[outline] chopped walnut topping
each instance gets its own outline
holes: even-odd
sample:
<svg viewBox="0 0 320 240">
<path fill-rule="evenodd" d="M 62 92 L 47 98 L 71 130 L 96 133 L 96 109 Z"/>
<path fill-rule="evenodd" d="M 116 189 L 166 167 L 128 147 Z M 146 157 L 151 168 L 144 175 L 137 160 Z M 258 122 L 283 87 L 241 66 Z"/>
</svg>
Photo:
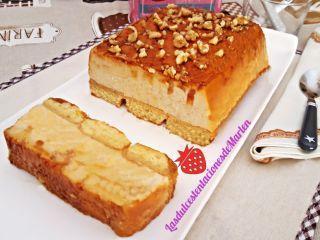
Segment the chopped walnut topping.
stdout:
<svg viewBox="0 0 320 240">
<path fill-rule="evenodd" d="M 208 12 L 205 17 L 206 20 L 212 20 L 213 18 L 212 19 L 212 14 L 209 12 Z"/>
<path fill-rule="evenodd" d="M 175 53 L 176 59 L 176 63 L 179 65 L 188 61 L 189 54 L 190 53 L 179 50 L 175 50 L 174 55 Z"/>
<path fill-rule="evenodd" d="M 168 67 L 164 70 L 163 74 L 164 72 L 164 75 L 169 76 L 172 78 L 174 78 L 174 77 L 176 74 L 176 69 L 172 66 Z"/>
<path fill-rule="evenodd" d="M 224 51 L 225 50 L 222 49 L 218 50 L 215 54 L 215 56 L 222 57 L 224 56 Z"/>
<path fill-rule="evenodd" d="M 169 10 L 168 8 L 167 14 L 170 16 L 174 15 L 176 13 L 176 9 L 170 8 Z"/>
<path fill-rule="evenodd" d="M 181 71 L 182 72 L 180 72 L 182 76 L 186 76 L 189 75 L 189 74 L 184 66 L 182 66 Z"/>
<path fill-rule="evenodd" d="M 179 55 L 179 53 L 183 53 L 183 51 L 181 50 L 175 50 L 174 53 L 175 56 Z"/>
<path fill-rule="evenodd" d="M 205 21 L 203 24 L 203 28 L 208 30 L 212 30 L 213 28 L 213 26 L 212 21 Z"/>
<path fill-rule="evenodd" d="M 212 38 L 214 35 L 214 33 L 212 32 L 208 33 L 202 33 L 201 37 L 206 38 Z"/>
<path fill-rule="evenodd" d="M 148 35 L 150 39 L 161 38 L 162 36 L 163 35 L 159 32 L 155 31 L 150 31 L 149 30 Z"/>
<path fill-rule="evenodd" d="M 109 36 L 109 39 L 116 39 L 117 38 L 117 34 L 113 34 Z"/>
<path fill-rule="evenodd" d="M 147 57 L 147 53 L 145 48 L 141 48 L 139 52 L 139 55 L 137 55 L 141 58 Z"/>
<path fill-rule="evenodd" d="M 154 68 L 150 67 L 148 68 L 148 72 L 152 73 L 152 74 L 156 73 L 156 70 Z"/>
<path fill-rule="evenodd" d="M 190 22 L 188 25 L 188 27 L 187 25 L 185 29 L 188 30 L 192 30 L 193 26 L 194 25 Z"/>
<path fill-rule="evenodd" d="M 153 19 L 161 20 L 161 19 L 157 12 L 156 11 L 153 15 Z"/>
<path fill-rule="evenodd" d="M 234 40 L 234 36 L 231 36 L 227 37 L 227 39 L 231 44 Z"/>
<path fill-rule="evenodd" d="M 210 48 L 209 45 L 204 43 L 200 40 L 198 40 L 197 43 L 198 48 L 201 54 L 205 54 L 208 53 Z"/>
<path fill-rule="evenodd" d="M 192 15 L 192 11 L 186 8 L 182 7 L 180 11 L 181 15 L 185 17 L 190 16 Z"/>
<path fill-rule="evenodd" d="M 207 68 L 207 64 L 199 62 L 200 61 L 194 61 L 194 64 L 201 70 L 206 69 Z"/>
<path fill-rule="evenodd" d="M 178 25 L 176 24 L 174 25 L 169 26 L 169 29 L 173 31 L 177 30 L 178 29 Z"/>
<path fill-rule="evenodd" d="M 176 8 L 178 6 L 172 3 L 169 4 L 167 6 L 168 9 Z"/>
<path fill-rule="evenodd" d="M 219 41 L 219 40 L 218 36 L 213 37 L 210 41 L 209 39 L 209 42 L 210 44 L 217 45 Z"/>
<path fill-rule="evenodd" d="M 190 41 L 196 41 L 197 37 L 199 37 L 199 35 L 196 31 L 192 30 L 189 30 L 186 34 L 185 38 Z"/>
<path fill-rule="evenodd" d="M 179 79 L 183 76 L 181 75 L 183 74 L 177 73 L 174 78 L 177 80 L 181 80 Z"/>
<path fill-rule="evenodd" d="M 159 27 L 160 30 L 166 29 L 164 28 L 168 27 L 168 25 L 166 21 L 161 20 L 161 19 L 158 14 L 159 13 L 154 13 L 153 15 L 153 19 L 154 23 Z"/>
<path fill-rule="evenodd" d="M 137 29 L 133 26 L 129 26 L 128 29 L 131 29 L 133 32 L 128 35 L 128 41 L 131 42 L 135 42 L 137 40 L 138 34 Z"/>
<path fill-rule="evenodd" d="M 158 39 L 158 43 L 160 46 L 161 47 L 165 46 L 164 45 L 164 41 L 165 43 L 164 39 L 160 39 L 159 41 Z"/>
<path fill-rule="evenodd" d="M 199 64 L 199 69 L 201 69 L 202 70 L 207 68 L 207 65 L 205 64 Z"/>
<path fill-rule="evenodd" d="M 176 58 L 176 62 L 178 65 L 184 63 L 188 61 L 189 54 L 187 53 L 183 53 L 185 54 L 178 55 Z"/>
<path fill-rule="evenodd" d="M 214 15 L 218 18 L 222 18 L 225 17 L 225 14 L 223 13 L 217 13 Z"/>
<path fill-rule="evenodd" d="M 174 34 L 173 45 L 178 48 L 181 48 L 188 45 L 187 41 L 186 40 L 183 35 L 182 35 L 178 33 L 176 34 Z"/>
<path fill-rule="evenodd" d="M 249 20 L 247 16 L 243 17 L 245 16 L 239 16 L 235 19 L 237 19 L 239 25 L 245 25 L 249 24 Z"/>
<path fill-rule="evenodd" d="M 200 12 L 200 14 L 193 14 L 191 18 L 188 18 L 189 22 L 196 23 L 203 23 L 204 21 L 203 16 Z"/>
<path fill-rule="evenodd" d="M 144 44 L 144 43 L 140 40 L 139 39 L 136 43 L 136 44 L 139 48 L 145 45 Z"/>
<path fill-rule="evenodd" d="M 223 31 L 220 25 L 216 25 L 215 28 L 215 32 L 219 34 L 220 35 L 222 35 Z"/>
<path fill-rule="evenodd" d="M 112 46 L 108 48 L 108 52 L 109 51 L 113 53 L 120 53 L 121 51 L 121 47 L 120 49 L 119 45 L 112 45 Z"/>
<path fill-rule="evenodd" d="M 146 23 L 145 19 L 142 19 L 140 22 L 141 25 L 144 29 L 146 27 Z"/>
<path fill-rule="evenodd" d="M 226 26 L 226 24 L 225 20 L 221 20 L 219 24 L 221 27 L 222 28 Z"/>
<path fill-rule="evenodd" d="M 191 48 L 186 51 L 190 54 L 190 58 L 192 59 L 196 59 L 197 53 L 197 49 L 193 48 Z"/>
<path fill-rule="evenodd" d="M 231 19 L 227 18 L 225 20 L 225 27 L 230 27 L 231 25 Z"/>
<path fill-rule="evenodd" d="M 180 23 L 184 22 L 181 18 L 178 18 L 174 19 L 171 21 L 177 24 L 182 24 Z"/>
<path fill-rule="evenodd" d="M 117 36 L 116 34 L 112 34 L 109 38 L 108 40 L 110 44 L 114 45 L 118 44 L 118 41 L 116 40 Z"/>
<path fill-rule="evenodd" d="M 232 21 L 232 26 L 237 26 L 238 24 L 238 19 L 236 18 L 235 17 Z"/>
<path fill-rule="evenodd" d="M 163 58 L 164 57 L 166 52 L 165 51 L 164 49 L 161 49 L 157 54 L 156 56 L 159 58 Z"/>
</svg>

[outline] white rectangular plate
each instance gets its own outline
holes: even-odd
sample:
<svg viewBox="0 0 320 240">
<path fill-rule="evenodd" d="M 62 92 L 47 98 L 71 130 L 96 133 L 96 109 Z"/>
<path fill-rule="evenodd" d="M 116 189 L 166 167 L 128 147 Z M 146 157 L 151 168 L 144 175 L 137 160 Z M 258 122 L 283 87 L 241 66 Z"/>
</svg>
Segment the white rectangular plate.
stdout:
<svg viewBox="0 0 320 240">
<path fill-rule="evenodd" d="M 167 230 L 165 226 L 171 222 L 176 216 L 176 211 L 180 210 L 182 204 L 188 201 L 192 190 L 196 188 L 200 180 L 205 176 L 206 172 L 196 175 L 188 175 L 179 170 L 179 174 L 174 197 L 165 208 L 162 213 L 145 228 L 128 239 L 151 240 L 176 240 L 184 238 L 210 196 L 233 160 L 279 84 L 291 62 L 294 56 L 298 40 L 294 36 L 270 30 L 265 29 L 269 57 L 271 69 L 256 81 L 221 128 L 214 142 L 208 146 L 200 148 L 204 154 L 207 162 L 207 167 L 210 168 L 219 157 L 228 139 L 236 134 L 239 126 L 247 120 L 251 122 L 250 126 L 245 132 L 220 166 L 180 220 L 176 221 L 177 230 L 172 232 Z M 73 239 L 82 240 L 86 239 L 105 240 L 119 239 L 109 227 L 90 217 L 84 215 L 49 192 L 33 177 L 11 165 L 8 160 L 8 152 L 4 137 L 0 134 L 0 239 L 6 240 L 10 239 L 39 240 L 66 240 Z M 11 125 L 31 108 L 49 97 L 60 97 L 72 102 L 88 113 L 90 117 L 102 120 L 116 127 L 124 132 L 133 143 L 138 142 L 159 150 L 165 153 L 174 160 L 178 158 L 178 150 L 183 150 L 186 144 L 193 145 L 188 142 L 168 132 L 164 127 L 155 125 L 138 119 L 129 113 L 123 108 L 118 108 L 90 95 L 89 90 L 87 68 L 82 71 L 58 88 L 34 102 L 0 124 L 0 132 Z M 55 73 L 64 71 L 64 61 L 56 66 L 45 70 L 46 74 L 55 77 L 60 76 Z M 80 61 L 87 61 L 88 55 L 88 49 L 86 54 L 72 57 L 74 66 Z M 10 101 L 14 99 L 6 99 Z"/>
</svg>

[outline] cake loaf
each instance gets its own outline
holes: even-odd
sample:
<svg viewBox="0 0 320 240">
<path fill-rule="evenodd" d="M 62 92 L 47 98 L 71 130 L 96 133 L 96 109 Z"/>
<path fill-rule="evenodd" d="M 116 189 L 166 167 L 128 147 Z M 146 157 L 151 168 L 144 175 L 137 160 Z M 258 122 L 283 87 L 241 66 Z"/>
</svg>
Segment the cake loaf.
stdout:
<svg viewBox="0 0 320 240">
<path fill-rule="evenodd" d="M 259 26 L 242 16 L 233 17 L 220 13 L 214 13 L 198 9 L 188 9 L 170 4 L 165 8 L 156 10 L 155 13 L 139 20 L 92 49 L 90 54 L 89 65 L 90 86 L 92 95 L 99 97 L 117 106 L 125 104 L 128 111 L 140 118 L 158 124 L 165 123 L 169 131 L 199 145 L 207 145 L 212 141 L 217 133 L 218 128 L 248 89 L 251 84 L 269 67 L 264 34 Z"/>
<path fill-rule="evenodd" d="M 91 119 L 76 106 L 61 99 L 48 99 L 42 104 L 34 107 L 11 127 L 5 130 L 4 134 L 10 152 L 9 159 L 11 163 L 35 176 L 47 189 L 85 214 L 89 215 L 109 225 L 119 236 L 129 236 L 142 229 L 154 218 L 158 215 L 173 196 L 177 174 L 177 166 L 164 154 L 140 144 L 132 145 L 123 133 L 101 121 Z"/>
</svg>

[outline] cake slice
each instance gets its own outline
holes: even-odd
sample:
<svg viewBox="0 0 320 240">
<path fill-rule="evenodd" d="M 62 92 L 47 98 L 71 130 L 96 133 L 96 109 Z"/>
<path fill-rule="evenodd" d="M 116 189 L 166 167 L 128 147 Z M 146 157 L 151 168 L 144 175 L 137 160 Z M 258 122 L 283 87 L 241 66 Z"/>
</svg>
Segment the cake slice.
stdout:
<svg viewBox="0 0 320 240">
<path fill-rule="evenodd" d="M 207 145 L 213 140 L 221 123 L 225 120 L 252 83 L 269 67 L 264 34 L 258 25 L 241 16 L 233 17 L 219 13 L 215 14 L 204 10 L 182 8 L 169 3 L 168 8 L 158 9 L 154 14 L 141 19 L 92 49 L 90 54 L 89 65 L 90 86 L 92 95 L 99 97 L 117 106 L 125 104 L 128 110 L 139 118 L 158 124 L 165 123 L 170 132 L 178 135 L 189 141 L 202 145 Z"/>
<path fill-rule="evenodd" d="M 123 133 L 101 121 L 91 119 L 76 106 L 61 99 L 51 99 L 46 100 L 43 104 L 34 107 L 11 127 L 5 130 L 4 134 L 10 152 L 9 159 L 11 163 L 35 176 L 47 189 L 85 214 L 89 215 L 109 225 L 119 236 L 129 236 L 142 229 L 154 218 L 158 215 L 173 196 L 177 174 L 177 167 L 166 155 L 155 150 L 140 144 L 132 145 Z"/>
</svg>

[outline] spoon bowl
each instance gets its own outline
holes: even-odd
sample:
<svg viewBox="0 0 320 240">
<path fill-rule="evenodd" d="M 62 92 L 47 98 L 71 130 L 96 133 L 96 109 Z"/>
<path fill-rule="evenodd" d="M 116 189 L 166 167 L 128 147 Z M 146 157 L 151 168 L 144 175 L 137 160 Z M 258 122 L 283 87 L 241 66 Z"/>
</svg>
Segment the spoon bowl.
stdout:
<svg viewBox="0 0 320 240">
<path fill-rule="evenodd" d="M 301 76 L 299 84 L 301 91 L 307 96 L 308 100 L 304 118 L 298 142 L 299 147 L 303 150 L 308 152 L 313 151 L 317 148 L 318 144 L 317 133 L 317 106 L 314 98 L 318 98 L 320 95 L 320 70 L 312 69 L 307 71 Z"/>
<path fill-rule="evenodd" d="M 302 75 L 300 79 L 300 88 L 303 93 L 309 98 L 316 98 L 320 96 L 320 71 L 314 70 L 316 69 L 313 69 L 309 70 Z"/>
</svg>

